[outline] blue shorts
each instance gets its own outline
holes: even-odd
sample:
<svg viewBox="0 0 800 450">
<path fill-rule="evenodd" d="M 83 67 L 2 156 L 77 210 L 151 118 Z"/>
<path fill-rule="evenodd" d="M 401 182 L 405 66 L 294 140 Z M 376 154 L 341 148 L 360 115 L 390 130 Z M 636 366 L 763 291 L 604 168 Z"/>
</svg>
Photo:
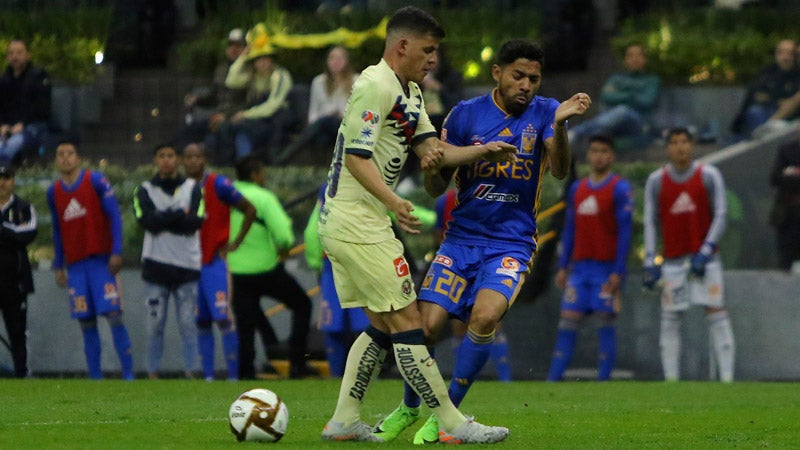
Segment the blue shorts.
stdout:
<svg viewBox="0 0 800 450">
<path fill-rule="evenodd" d="M 226 262 L 217 255 L 211 262 L 202 266 L 200 278 L 198 283 L 197 320 L 198 323 L 202 322 L 232 320 L 232 312 L 230 306 L 229 285 L 230 287 L 229 274 Z"/>
<path fill-rule="evenodd" d="M 354 308 L 342 309 L 334 284 L 333 271 L 330 261 L 324 257 L 320 279 L 321 298 L 320 307 L 320 315 L 318 327 L 321 331 L 328 333 L 341 333 L 347 331 L 360 332 L 367 328 L 369 324 L 369 320 L 365 312 L 360 308 Z"/>
<path fill-rule="evenodd" d="M 494 244 L 490 247 L 449 243 L 445 240 L 433 261 L 423 281 L 419 296 L 420 300 L 435 303 L 447 310 L 450 316 L 457 318 L 463 322 L 467 323 L 477 294 L 481 289 L 491 289 L 503 295 L 509 302 L 513 302 L 529 270 L 533 255 L 527 246 Z"/>
<path fill-rule="evenodd" d="M 586 314 L 593 312 L 604 312 L 616 314 L 614 296 L 601 294 L 601 287 L 613 272 L 614 268 L 614 262 L 581 261 L 574 263 L 569 275 L 561 304 L 562 310 L 576 311 Z"/>
<path fill-rule="evenodd" d="M 88 257 L 82 260 L 67 265 L 68 287 L 71 317 L 75 319 L 88 319 L 113 312 L 122 310 L 122 300 L 119 292 L 117 278 L 108 271 L 109 255 L 98 255 Z"/>
</svg>

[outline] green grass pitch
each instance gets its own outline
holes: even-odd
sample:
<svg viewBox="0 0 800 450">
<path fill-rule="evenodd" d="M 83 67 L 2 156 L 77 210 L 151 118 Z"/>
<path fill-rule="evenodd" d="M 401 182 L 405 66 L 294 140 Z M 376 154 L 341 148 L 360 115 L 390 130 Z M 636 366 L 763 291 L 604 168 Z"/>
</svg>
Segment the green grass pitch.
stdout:
<svg viewBox="0 0 800 450">
<path fill-rule="evenodd" d="M 368 443 L 332 443 L 321 441 L 320 431 L 333 410 L 339 387 L 339 380 L 301 380 L 218 382 L 170 380 L 124 382 L 119 380 L 47 379 L 19 380 L 0 379 L 0 448 L 5 449 L 90 449 L 129 448 L 188 449 L 251 448 L 264 444 L 286 449 L 338 449 L 376 446 Z M 800 444 L 800 384 L 795 383 L 615 382 L 573 382 L 561 383 L 477 381 L 462 405 L 462 411 L 487 424 L 508 426 L 511 431 L 508 441 L 490 447 L 512 449 L 659 449 L 798 448 Z M 227 408 L 239 393 L 258 386 L 278 392 L 290 409 L 288 434 L 277 444 L 237 443 L 227 427 Z M 403 391 L 400 380 L 381 380 L 373 383 L 361 415 L 371 424 L 398 405 Z M 393 442 L 379 445 L 383 448 L 409 448 L 416 425 Z"/>
</svg>

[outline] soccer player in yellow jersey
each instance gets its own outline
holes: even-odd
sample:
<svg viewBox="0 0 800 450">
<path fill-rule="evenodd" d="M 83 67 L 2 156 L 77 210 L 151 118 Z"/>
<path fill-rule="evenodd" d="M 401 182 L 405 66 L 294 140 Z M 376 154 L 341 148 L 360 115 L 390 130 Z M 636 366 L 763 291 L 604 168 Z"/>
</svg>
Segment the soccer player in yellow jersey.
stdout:
<svg viewBox="0 0 800 450">
<path fill-rule="evenodd" d="M 393 350 L 401 376 L 413 387 L 436 416 L 440 425 L 439 441 L 454 443 L 491 443 L 505 440 L 508 428 L 485 426 L 463 416 L 449 399 L 447 389 L 435 362 L 427 350 L 414 288 L 401 244 L 393 234 L 388 213 L 393 213 L 399 226 L 406 232 L 419 233 L 420 220 L 412 213 L 413 205 L 393 192 L 409 151 L 414 151 L 420 159 L 423 171 L 434 173 L 441 167 L 467 164 L 481 158 L 493 161 L 512 161 L 516 159 L 517 147 L 503 142 L 491 142 L 478 146 L 456 147 L 439 140 L 425 110 L 418 83 L 435 67 L 438 47 L 445 33 L 433 17 L 418 8 L 409 6 L 400 9 L 389 19 L 383 57 L 379 63 L 364 70 L 354 86 L 339 132 L 329 173 L 325 204 L 320 212 L 319 234 L 333 267 L 335 284 L 343 308 L 362 307 L 372 324 L 356 340 L 350 350 L 335 411 L 321 434 L 326 440 L 382 441 L 360 417 L 360 407 L 369 385 L 389 351 Z"/>
</svg>

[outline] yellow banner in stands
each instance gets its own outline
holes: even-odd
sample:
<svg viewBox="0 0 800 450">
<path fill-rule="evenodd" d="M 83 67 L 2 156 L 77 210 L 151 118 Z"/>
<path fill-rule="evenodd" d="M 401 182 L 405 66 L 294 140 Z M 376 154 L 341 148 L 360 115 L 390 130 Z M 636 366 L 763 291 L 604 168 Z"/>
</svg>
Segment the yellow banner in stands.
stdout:
<svg viewBox="0 0 800 450">
<path fill-rule="evenodd" d="M 301 35 L 279 32 L 272 36 L 268 35 L 267 27 L 262 23 L 257 24 L 248 34 L 248 41 L 253 47 L 266 46 L 273 46 L 288 49 L 315 48 L 322 48 L 334 45 L 342 45 L 346 47 L 353 48 L 361 46 L 364 41 L 373 38 L 385 39 L 388 19 L 384 17 L 379 24 L 370 29 L 362 31 L 352 31 L 343 27 L 326 33 L 317 33 Z"/>
</svg>

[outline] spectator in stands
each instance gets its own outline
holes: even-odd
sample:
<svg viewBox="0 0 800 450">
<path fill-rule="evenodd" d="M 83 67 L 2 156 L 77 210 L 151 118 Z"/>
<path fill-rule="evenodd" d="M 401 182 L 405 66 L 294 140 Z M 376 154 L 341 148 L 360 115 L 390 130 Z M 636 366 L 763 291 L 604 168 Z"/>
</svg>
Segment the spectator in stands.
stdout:
<svg viewBox="0 0 800 450">
<path fill-rule="evenodd" d="M 234 89 L 226 87 L 225 82 L 229 70 L 232 64 L 241 54 L 246 46 L 245 35 L 241 29 L 235 28 L 229 32 L 225 52 L 225 59 L 219 62 L 214 71 L 211 85 L 198 88 L 193 90 L 184 97 L 184 105 L 186 109 L 185 126 L 176 139 L 181 146 L 196 142 L 205 142 L 212 152 L 216 149 L 215 132 L 238 111 L 244 108 L 245 102 L 245 88 Z M 208 155 L 213 157 L 216 164 L 222 164 L 229 162 L 221 155 Z"/>
<path fill-rule="evenodd" d="M 276 63 L 276 53 L 267 36 L 265 27 L 259 24 L 247 34 L 248 45 L 232 65 L 228 73 L 225 84 L 230 88 L 246 88 L 246 108 L 235 113 L 231 119 L 232 127 L 223 133 L 223 146 L 229 146 L 233 142 L 237 160 L 253 152 L 257 147 L 263 147 L 262 159 L 273 163 L 280 145 L 283 141 L 284 131 L 294 123 L 291 110 L 288 106 L 288 95 L 293 85 L 292 77 L 286 69 Z"/>
<path fill-rule="evenodd" d="M 187 178 L 179 173 L 180 156 L 172 145 L 162 143 L 155 148 L 154 162 L 158 172 L 153 178 L 142 183 L 134 192 L 134 206 L 136 219 L 145 231 L 142 252 L 142 277 L 145 281 L 147 316 L 147 369 L 149 378 L 158 379 L 164 346 L 164 333 L 169 297 L 175 301 L 176 316 L 181 337 L 185 376 L 188 380 L 194 377 L 199 365 L 197 328 L 195 320 L 201 265 L 200 229 L 204 220 L 204 202 L 201 184 L 192 178 Z"/>
<path fill-rule="evenodd" d="M 324 72 L 318 75 L 312 80 L 310 92 L 308 115 L 308 124 L 297 138 L 282 151 L 273 162 L 277 164 L 281 164 L 306 148 L 319 149 L 327 158 L 325 165 L 329 162 L 330 156 L 347 103 L 352 86 L 358 76 L 350 65 L 349 53 L 343 46 L 334 46 L 328 52 Z"/>
<path fill-rule="evenodd" d="M 233 185 L 256 209 L 256 218 L 252 227 L 236 250 L 228 253 L 228 263 L 233 283 L 233 307 L 239 338 L 239 379 L 255 379 L 255 367 L 254 334 L 258 316 L 264 314 L 259 304 L 260 296 L 267 295 L 284 304 L 292 311 L 292 323 L 289 344 L 290 378 L 300 378 L 318 373 L 306 364 L 307 342 L 310 327 L 311 301 L 297 281 L 285 270 L 281 258 L 286 255 L 295 241 L 291 220 L 275 194 L 263 187 L 266 179 L 264 164 L 254 155 L 249 155 L 237 161 L 236 166 L 237 181 Z M 231 211 L 230 236 L 237 236 L 245 216 L 235 208 Z"/>
<path fill-rule="evenodd" d="M 20 39 L 14 39 L 9 42 L 6 55 L 7 67 L 0 80 L 0 161 L 17 162 L 29 151 L 38 150 L 49 127 L 51 111 L 51 85 L 49 76 L 45 70 L 31 64 L 31 55 L 26 42 Z"/>
<path fill-rule="evenodd" d="M 794 40 L 784 39 L 777 44 L 775 51 L 775 61 L 763 69 L 749 85 L 745 98 L 739 112 L 732 125 L 732 131 L 738 135 L 740 139 L 760 136 L 785 124 L 780 120 L 796 118 L 800 109 L 800 71 L 797 65 L 796 54 L 797 46 Z"/>
<path fill-rule="evenodd" d="M 777 234 L 777 242 L 780 268 L 787 271 L 791 269 L 794 262 L 800 259 L 800 142 L 796 139 L 792 142 L 787 144 L 780 148 L 774 163 L 770 178 L 771 185 L 777 189 L 770 218 L 771 225 L 775 227 Z"/>
<path fill-rule="evenodd" d="M 602 134 L 610 135 L 616 138 L 632 138 L 643 141 L 648 139 L 650 124 L 650 116 L 658 101 L 661 81 L 658 76 L 646 72 L 647 58 L 645 48 L 641 43 L 633 43 L 626 47 L 623 61 L 624 71 L 612 75 L 601 88 L 601 113 L 569 129 L 569 141 L 573 149 L 586 148 L 589 137 Z"/>
<path fill-rule="evenodd" d="M 34 240 L 37 232 L 37 215 L 35 209 L 31 204 L 15 195 L 14 191 L 15 187 L 14 169 L 9 165 L 0 163 L 0 309 L 2 313 L 13 361 L 15 378 L 23 378 L 28 375 L 27 358 L 27 296 L 34 291 L 31 267 L 26 247 Z"/>
</svg>

